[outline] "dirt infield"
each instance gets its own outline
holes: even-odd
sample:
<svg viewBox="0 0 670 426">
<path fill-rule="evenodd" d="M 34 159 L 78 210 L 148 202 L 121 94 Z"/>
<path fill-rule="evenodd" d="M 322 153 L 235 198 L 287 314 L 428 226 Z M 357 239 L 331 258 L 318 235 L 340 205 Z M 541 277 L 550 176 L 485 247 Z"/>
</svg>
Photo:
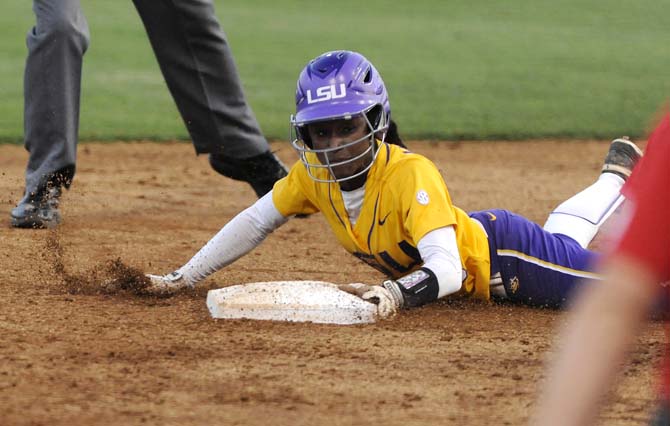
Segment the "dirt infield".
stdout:
<svg viewBox="0 0 670 426">
<path fill-rule="evenodd" d="M 205 304 L 206 290 L 250 281 L 314 279 L 336 282 L 377 282 L 382 276 L 340 249 L 321 217 L 293 220 L 269 237 L 261 247 L 192 291 L 167 299 L 140 297 L 124 286 L 102 288 L 99 283 L 108 275 L 147 272 L 166 273 L 185 262 L 231 217 L 255 200 L 252 190 L 244 184 L 222 178 L 209 168 L 206 157 L 196 157 L 188 144 L 118 143 L 80 145 L 78 171 L 72 190 L 63 196 L 64 224 L 56 231 L 10 229 L 8 212 L 20 198 L 27 155 L 21 146 L 0 146 L 0 425 L 116 425 L 139 424 L 172 425 L 338 425 L 361 424 L 400 425 L 523 425 L 543 379 L 543 363 L 550 355 L 556 327 L 564 322 L 563 312 L 463 302 L 444 302 L 405 313 L 390 321 L 368 326 L 346 326 L 210 320 Z M 454 203 L 467 210 L 495 207 L 511 209 L 541 223 L 554 206 L 594 180 L 607 147 L 606 142 L 562 142 L 412 143 L 410 147 L 434 160 L 446 178 Z M 664 341 L 662 326 L 656 322 L 645 329 L 602 420 L 607 425 L 638 425 L 647 420 L 654 396 L 654 369 Z M 272 145 L 284 161 L 293 162 L 296 157 L 286 142 Z"/>
</svg>

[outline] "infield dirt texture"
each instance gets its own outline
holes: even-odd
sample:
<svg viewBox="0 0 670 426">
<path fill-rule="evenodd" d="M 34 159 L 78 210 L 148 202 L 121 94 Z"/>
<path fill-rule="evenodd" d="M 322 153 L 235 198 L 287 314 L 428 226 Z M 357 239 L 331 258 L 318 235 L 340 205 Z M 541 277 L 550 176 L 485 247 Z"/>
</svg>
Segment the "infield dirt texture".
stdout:
<svg viewBox="0 0 670 426">
<path fill-rule="evenodd" d="M 5 425 L 328 425 L 370 424 L 381 425 L 523 425 L 543 380 L 543 363 L 551 354 L 556 327 L 565 322 L 564 312 L 468 302 L 444 302 L 400 314 L 395 319 L 368 326 L 347 326 L 211 320 L 205 305 L 206 290 L 250 281 L 315 279 L 336 282 L 379 282 L 381 275 L 341 250 L 321 216 L 291 221 L 268 238 L 258 249 L 196 288 L 168 299 L 143 298 L 124 288 L 102 288 L 99 284 L 108 274 L 131 276 L 139 272 L 166 273 L 188 260 L 226 221 L 255 200 L 247 185 L 222 178 L 209 168 L 206 157 L 196 157 L 190 144 L 107 143 L 80 145 L 78 171 L 73 187 L 63 198 L 64 224 L 56 231 L 10 229 L 9 212 L 21 196 L 27 154 L 21 146 L 0 145 L 0 221 L 0 424 Z M 595 180 L 608 145 L 604 141 L 538 142 L 410 143 L 410 148 L 435 160 L 445 177 L 456 205 L 469 210 L 493 207 L 508 208 L 541 223 L 555 205 Z M 644 423 L 653 404 L 654 372 L 664 341 L 662 324 L 652 322 L 641 335 L 601 421 L 608 425 L 636 425 Z M 279 156 L 289 164 L 296 158 L 287 143 L 274 143 Z"/>
</svg>

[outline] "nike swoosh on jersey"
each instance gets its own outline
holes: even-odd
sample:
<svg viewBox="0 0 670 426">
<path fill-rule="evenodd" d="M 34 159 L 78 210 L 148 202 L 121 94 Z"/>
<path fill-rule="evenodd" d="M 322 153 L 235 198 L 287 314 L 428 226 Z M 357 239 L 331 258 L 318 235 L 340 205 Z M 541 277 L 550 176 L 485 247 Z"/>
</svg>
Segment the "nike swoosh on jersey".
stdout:
<svg viewBox="0 0 670 426">
<path fill-rule="evenodd" d="M 495 221 L 497 218 L 493 213 L 489 212 L 486 213 L 490 216 L 490 221 Z"/>
<path fill-rule="evenodd" d="M 379 220 L 378 222 L 379 226 L 383 226 L 387 219 L 391 213 L 392 212 L 388 212 L 384 217 L 384 218 Z"/>
</svg>

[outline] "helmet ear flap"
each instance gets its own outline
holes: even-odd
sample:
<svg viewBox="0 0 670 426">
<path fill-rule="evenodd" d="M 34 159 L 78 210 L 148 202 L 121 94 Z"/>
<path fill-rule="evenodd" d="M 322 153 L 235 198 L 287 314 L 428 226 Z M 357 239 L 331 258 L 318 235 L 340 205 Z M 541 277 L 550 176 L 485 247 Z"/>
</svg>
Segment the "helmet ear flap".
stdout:
<svg viewBox="0 0 670 426">
<path fill-rule="evenodd" d="M 385 113 L 383 108 L 381 105 L 377 105 L 367 112 L 366 116 L 372 127 L 372 130 L 380 130 L 375 133 L 375 137 L 383 141 L 385 138 L 389 124 L 388 122 L 388 118 Z"/>
<path fill-rule="evenodd" d="M 372 126 L 372 129 L 376 129 L 386 124 L 382 122 L 383 118 L 383 110 L 381 105 L 377 105 L 366 113 L 368 120 Z"/>
</svg>

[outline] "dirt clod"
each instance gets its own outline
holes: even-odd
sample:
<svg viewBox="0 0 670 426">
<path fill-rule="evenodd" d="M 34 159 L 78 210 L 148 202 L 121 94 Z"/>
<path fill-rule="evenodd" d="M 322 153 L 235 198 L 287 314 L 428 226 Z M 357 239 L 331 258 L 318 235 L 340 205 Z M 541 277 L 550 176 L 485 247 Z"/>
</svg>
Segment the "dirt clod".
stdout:
<svg viewBox="0 0 670 426">
<path fill-rule="evenodd" d="M 119 258 L 108 260 L 91 266 L 83 271 L 71 272 L 66 265 L 64 247 L 58 230 L 51 230 L 47 236 L 45 246 L 45 252 L 51 268 L 56 278 L 60 280 L 67 292 L 71 294 L 84 294 L 88 295 L 103 294 L 114 294 L 122 292 L 127 292 L 135 295 L 144 296 L 150 295 L 146 290 L 150 283 L 144 272 L 138 268 L 126 264 Z"/>
</svg>

